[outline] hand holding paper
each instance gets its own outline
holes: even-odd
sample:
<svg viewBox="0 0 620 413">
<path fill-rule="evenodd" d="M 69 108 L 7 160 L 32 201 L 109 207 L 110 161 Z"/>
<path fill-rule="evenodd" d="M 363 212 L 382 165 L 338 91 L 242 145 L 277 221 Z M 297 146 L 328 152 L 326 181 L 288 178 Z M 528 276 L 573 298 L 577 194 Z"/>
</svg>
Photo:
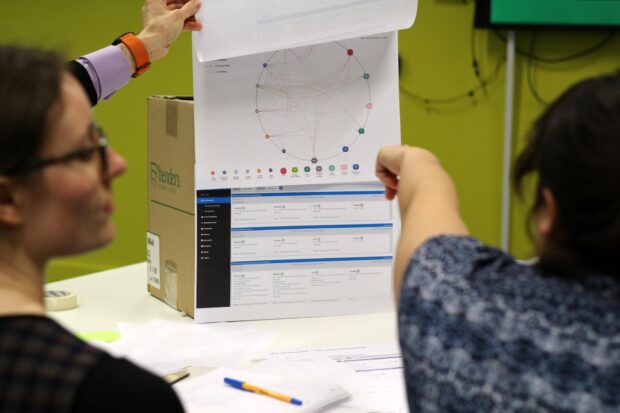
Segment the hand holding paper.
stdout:
<svg viewBox="0 0 620 413">
<path fill-rule="evenodd" d="M 183 31 L 196 31 L 201 29 L 202 25 L 197 22 L 193 18 L 201 6 L 201 0 L 146 0 L 145 4 L 142 9 L 143 21 L 143 29 L 138 36 L 145 45 L 149 53 L 151 62 L 158 60 L 166 56 L 171 45 Z"/>
</svg>

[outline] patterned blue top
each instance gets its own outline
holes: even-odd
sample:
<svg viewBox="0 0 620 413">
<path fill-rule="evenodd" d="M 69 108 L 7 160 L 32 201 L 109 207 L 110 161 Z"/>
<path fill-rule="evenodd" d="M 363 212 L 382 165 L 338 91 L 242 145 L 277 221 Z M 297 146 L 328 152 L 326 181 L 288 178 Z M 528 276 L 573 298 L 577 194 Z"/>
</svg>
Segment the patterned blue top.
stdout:
<svg viewBox="0 0 620 413">
<path fill-rule="evenodd" d="M 421 246 L 411 260 L 402 285 L 399 312 L 400 342 L 405 365 L 405 375 L 410 412 L 620 412 L 620 280 L 601 275 L 591 275 L 579 281 L 544 275 L 537 268 L 519 263 L 506 253 L 486 246 L 471 237 L 441 236 L 429 240 Z"/>
</svg>

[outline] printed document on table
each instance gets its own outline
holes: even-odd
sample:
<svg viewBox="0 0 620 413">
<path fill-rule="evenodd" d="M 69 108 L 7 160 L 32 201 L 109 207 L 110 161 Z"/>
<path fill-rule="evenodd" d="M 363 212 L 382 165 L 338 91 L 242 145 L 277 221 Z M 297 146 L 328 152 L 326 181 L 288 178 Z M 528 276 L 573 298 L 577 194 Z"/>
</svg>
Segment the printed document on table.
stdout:
<svg viewBox="0 0 620 413">
<path fill-rule="evenodd" d="M 417 10 L 417 0 L 226 0 L 226 1 L 205 1 L 196 18 L 203 23 L 203 29 L 193 35 L 197 58 L 202 62 L 247 55 L 282 49 L 302 46 L 371 35 L 408 28 L 413 24 Z"/>
<path fill-rule="evenodd" d="M 193 379 L 187 380 L 173 386 L 188 413 L 217 412 L 233 412 L 306 413 L 322 411 L 327 407 L 337 405 L 351 396 L 339 386 L 323 381 L 319 382 L 285 374 L 281 375 L 269 375 L 225 368 L 221 368 Z M 225 376 L 231 378 L 242 381 L 301 400 L 302 405 L 295 405 L 255 393 L 234 388 L 224 383 Z"/>
<path fill-rule="evenodd" d="M 373 181 L 376 155 L 382 145 L 400 145 L 397 33 L 386 34 L 235 58 L 202 64 L 194 57 L 194 76 L 197 189 L 236 188 L 282 185 L 323 184 Z"/>
<path fill-rule="evenodd" d="M 285 372 L 290 375 L 295 375 L 310 379 L 331 381 L 341 386 L 352 395 L 352 399 L 329 412 L 350 412 L 355 411 L 393 413 L 403 413 L 408 412 L 404 381 L 402 359 L 397 343 L 387 345 L 361 346 L 338 348 L 314 349 L 303 349 L 274 353 L 265 362 L 255 366 L 253 371 L 277 374 Z"/>
</svg>

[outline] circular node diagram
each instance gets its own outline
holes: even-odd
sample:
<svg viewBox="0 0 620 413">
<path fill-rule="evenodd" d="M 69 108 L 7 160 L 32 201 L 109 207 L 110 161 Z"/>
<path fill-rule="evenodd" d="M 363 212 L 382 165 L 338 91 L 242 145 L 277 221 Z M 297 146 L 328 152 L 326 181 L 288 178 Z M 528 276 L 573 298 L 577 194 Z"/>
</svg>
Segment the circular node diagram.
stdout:
<svg viewBox="0 0 620 413">
<path fill-rule="evenodd" d="M 323 45 L 276 51 L 261 65 L 259 77 L 256 86 L 256 103 L 255 112 L 263 132 L 260 139 L 270 142 L 280 153 L 314 164 L 354 150 L 354 144 L 367 135 L 366 124 L 373 106 L 370 89 L 370 75 L 356 56 L 354 49 L 348 48 L 338 41 Z"/>
</svg>

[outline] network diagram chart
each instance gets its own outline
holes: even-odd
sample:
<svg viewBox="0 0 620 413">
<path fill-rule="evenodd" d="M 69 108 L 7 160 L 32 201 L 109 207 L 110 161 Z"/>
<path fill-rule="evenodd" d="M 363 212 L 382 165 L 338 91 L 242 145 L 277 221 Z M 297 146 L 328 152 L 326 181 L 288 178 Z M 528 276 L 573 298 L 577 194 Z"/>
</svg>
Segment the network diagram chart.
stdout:
<svg viewBox="0 0 620 413">
<path fill-rule="evenodd" d="M 398 92 L 397 41 L 394 33 L 384 35 L 333 42 L 205 63 L 194 62 L 194 85 L 205 93 L 196 93 L 195 107 L 197 184 L 201 189 L 223 187 L 249 187 L 265 185 L 287 185 L 373 181 L 375 157 L 381 146 L 400 143 L 400 125 Z"/>
<path fill-rule="evenodd" d="M 296 159 L 314 164 L 331 159 L 353 150 L 355 143 L 366 135 L 368 120 L 374 107 L 371 90 L 371 75 L 357 56 L 354 48 L 348 47 L 342 42 L 333 42 L 322 46 L 310 46 L 297 49 L 288 49 L 274 52 L 261 64 L 260 71 L 255 87 L 255 112 L 262 131 L 260 137 L 274 146 L 277 151 Z"/>
</svg>

